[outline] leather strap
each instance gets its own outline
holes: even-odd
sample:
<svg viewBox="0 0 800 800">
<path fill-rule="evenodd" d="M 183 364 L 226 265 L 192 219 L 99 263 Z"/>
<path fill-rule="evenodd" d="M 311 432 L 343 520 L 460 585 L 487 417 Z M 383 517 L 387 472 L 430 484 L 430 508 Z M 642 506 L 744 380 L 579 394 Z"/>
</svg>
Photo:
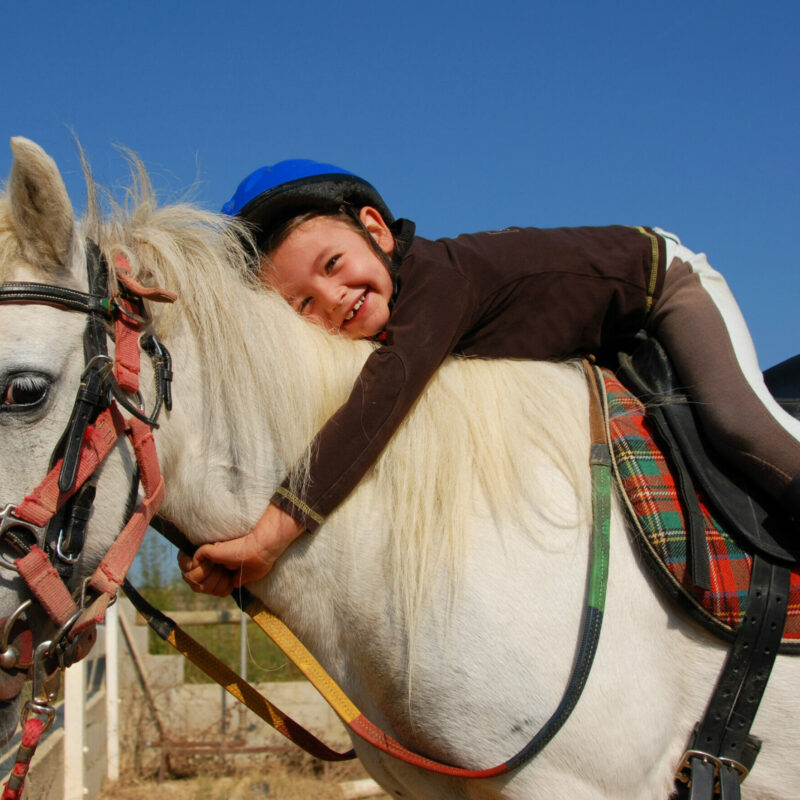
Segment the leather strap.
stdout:
<svg viewBox="0 0 800 800">
<path fill-rule="evenodd" d="M 39 603 L 56 625 L 60 627 L 66 624 L 78 610 L 77 606 L 61 577 L 51 563 L 47 555 L 38 546 L 33 545 L 25 557 L 14 560 L 21 576 Z"/>
<path fill-rule="evenodd" d="M 98 361 L 94 361 L 85 372 L 81 380 L 63 441 L 64 447 L 58 481 L 58 487 L 61 492 L 69 492 L 74 485 L 85 434 L 89 424 L 97 415 L 99 410 L 109 405 L 105 401 L 108 395 L 104 373 L 109 364 Z"/>
<path fill-rule="evenodd" d="M 112 406 L 100 414 L 95 423 L 87 428 L 76 471 L 76 478 L 69 490 L 62 492 L 58 486 L 62 460 L 58 461 L 39 486 L 16 507 L 15 516 L 42 527 L 46 525 L 49 520 L 58 510 L 83 484 L 94 472 L 106 457 L 126 428 L 126 423 L 118 409 Z"/>
<path fill-rule="evenodd" d="M 110 314 L 106 303 L 105 295 L 95 295 L 68 288 L 30 282 L 5 282 L 0 288 L 0 302 L 44 304 L 87 313 L 98 313 L 108 318 Z"/>
<path fill-rule="evenodd" d="M 757 554 L 753 563 L 747 609 L 703 718 L 696 728 L 690 748 L 682 761 L 680 780 L 690 779 L 689 800 L 711 800 L 714 796 L 714 778 L 720 778 L 720 800 L 740 800 L 739 785 L 752 767 L 762 743 L 749 733 L 776 657 L 785 623 L 790 579 L 790 571 L 785 567 L 769 563 Z"/>
</svg>

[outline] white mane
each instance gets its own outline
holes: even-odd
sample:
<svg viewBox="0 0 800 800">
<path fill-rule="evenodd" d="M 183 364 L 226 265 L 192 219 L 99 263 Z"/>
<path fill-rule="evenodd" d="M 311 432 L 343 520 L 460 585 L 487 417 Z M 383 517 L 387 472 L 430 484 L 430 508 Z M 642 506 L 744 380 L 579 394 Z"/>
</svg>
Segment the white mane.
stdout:
<svg viewBox="0 0 800 800">
<path fill-rule="evenodd" d="M 227 218 L 184 204 L 158 208 L 145 170 L 138 164 L 128 202 L 102 215 L 92 203 L 80 230 L 98 243 L 110 264 L 117 252 L 127 256 L 135 276 L 146 285 L 161 285 L 180 297 L 173 307 L 150 306 L 156 334 L 168 344 L 185 334 L 197 340 L 204 359 L 195 390 L 204 395 L 205 418 L 196 422 L 209 434 L 222 426 L 229 444 L 230 470 L 242 477 L 242 486 L 270 477 L 275 483 L 304 456 L 315 432 L 346 398 L 373 345 L 330 335 L 302 320 L 278 295 L 262 287 L 248 268 L 248 253 L 239 230 Z M 540 531 L 575 525 L 573 505 L 562 520 L 541 517 L 555 482 L 568 482 L 577 493 L 579 513 L 588 516 L 586 469 L 589 442 L 584 427 L 573 423 L 586 415 L 584 393 L 575 389 L 580 380 L 574 369 L 543 363 L 451 358 L 443 365 L 366 480 L 389 502 L 394 533 L 391 570 L 407 613 L 414 617 L 425 589 L 443 565 L 457 571 L 462 548 L 468 543 L 476 481 L 496 519 L 521 521 L 535 537 Z M 276 452 L 276 463 L 265 466 L 251 450 L 257 428 L 267 431 Z M 358 524 L 354 501 L 336 512 L 345 526 Z M 6 217 L 0 210 L 0 248 L 11 246 Z M 210 510 L 201 491 L 197 494 L 207 519 Z M 561 548 L 565 543 L 540 541 L 546 547 Z M 99 191 L 89 182 L 90 200 Z M 270 475 L 252 473 L 266 468 Z"/>
</svg>

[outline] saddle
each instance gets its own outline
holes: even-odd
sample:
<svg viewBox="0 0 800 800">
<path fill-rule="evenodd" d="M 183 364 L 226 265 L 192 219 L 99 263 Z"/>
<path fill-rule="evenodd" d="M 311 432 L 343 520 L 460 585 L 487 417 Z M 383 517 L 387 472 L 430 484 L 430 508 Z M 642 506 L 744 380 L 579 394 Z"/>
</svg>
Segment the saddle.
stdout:
<svg viewBox="0 0 800 800">
<path fill-rule="evenodd" d="M 682 609 L 713 634 L 731 641 L 742 620 L 748 601 L 754 557 L 786 570 L 790 576 L 788 612 L 780 652 L 800 652 L 800 565 L 798 561 L 797 524 L 735 468 L 720 461 L 697 424 L 690 400 L 675 389 L 677 381 L 662 348 L 652 339 L 640 339 L 637 347 L 620 355 L 616 373 L 604 370 L 609 431 L 615 465 L 615 474 L 632 521 L 633 538 L 656 583 L 672 597 Z M 766 376 L 784 407 L 797 413 L 800 396 L 800 356 L 771 370 Z"/>
<path fill-rule="evenodd" d="M 703 526 L 694 486 L 698 487 L 710 509 L 740 546 L 748 552 L 762 554 L 767 560 L 789 565 L 800 563 L 800 532 L 784 512 L 776 507 L 776 503 L 733 466 L 720 460 L 699 427 L 689 399 L 677 389 L 675 374 L 666 353 L 656 340 L 646 337 L 632 353 L 619 353 L 619 377 L 623 384 L 636 393 L 645 405 L 657 439 L 672 469 L 679 487 L 681 503 L 686 519 L 691 549 L 691 570 L 695 586 L 709 590 L 708 550 L 704 546 Z M 790 414 L 800 420 L 800 354 L 773 367 L 764 373 L 765 382 L 779 404 Z"/>
</svg>

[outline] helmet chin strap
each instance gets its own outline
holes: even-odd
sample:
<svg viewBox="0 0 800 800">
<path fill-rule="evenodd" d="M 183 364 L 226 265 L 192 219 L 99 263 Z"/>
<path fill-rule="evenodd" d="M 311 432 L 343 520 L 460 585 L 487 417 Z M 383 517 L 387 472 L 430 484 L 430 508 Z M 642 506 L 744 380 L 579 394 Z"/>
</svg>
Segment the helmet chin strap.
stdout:
<svg viewBox="0 0 800 800">
<path fill-rule="evenodd" d="M 386 268 L 392 278 L 394 285 L 394 280 L 396 269 L 392 258 L 382 249 L 373 235 L 367 228 L 361 219 L 359 209 L 349 203 L 344 203 L 339 207 L 339 211 L 347 215 L 354 222 L 361 232 L 362 235 L 381 262 Z"/>
<path fill-rule="evenodd" d="M 402 218 L 393 221 L 388 226 L 393 238 L 394 244 L 391 255 L 387 254 L 379 245 L 376 239 L 367 229 L 360 217 L 360 209 L 356 209 L 352 204 L 346 203 L 340 207 L 340 211 L 344 213 L 353 220 L 372 249 L 386 268 L 391 278 L 393 289 L 389 304 L 390 311 L 393 308 L 398 290 L 397 277 L 400 265 L 413 240 L 415 232 L 415 225 L 412 221 Z M 380 333 L 376 338 L 380 340 Z"/>
</svg>

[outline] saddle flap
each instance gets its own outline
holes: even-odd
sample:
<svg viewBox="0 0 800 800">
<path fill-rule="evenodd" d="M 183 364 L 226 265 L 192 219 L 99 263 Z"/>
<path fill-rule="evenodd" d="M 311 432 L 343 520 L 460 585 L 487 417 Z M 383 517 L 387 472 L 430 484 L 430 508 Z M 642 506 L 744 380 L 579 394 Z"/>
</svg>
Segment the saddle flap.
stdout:
<svg viewBox="0 0 800 800">
<path fill-rule="evenodd" d="M 620 378 L 647 405 L 648 415 L 664 421 L 656 424 L 657 429 L 665 426 L 669 432 L 668 436 L 659 435 L 659 443 L 670 458 L 670 463 L 685 463 L 692 477 L 730 533 L 744 546 L 748 545 L 766 557 L 790 564 L 798 562 L 800 557 L 797 544 L 789 535 L 791 527 L 786 516 L 770 498 L 730 464 L 723 463 L 700 430 L 689 400 L 675 389 L 674 371 L 665 352 L 657 341 L 647 338 L 630 354 L 619 354 Z M 800 406 L 800 355 L 772 369 L 769 381 L 781 397 L 776 398 L 785 407 Z M 684 501 L 684 507 L 691 507 L 691 501 Z"/>
</svg>

